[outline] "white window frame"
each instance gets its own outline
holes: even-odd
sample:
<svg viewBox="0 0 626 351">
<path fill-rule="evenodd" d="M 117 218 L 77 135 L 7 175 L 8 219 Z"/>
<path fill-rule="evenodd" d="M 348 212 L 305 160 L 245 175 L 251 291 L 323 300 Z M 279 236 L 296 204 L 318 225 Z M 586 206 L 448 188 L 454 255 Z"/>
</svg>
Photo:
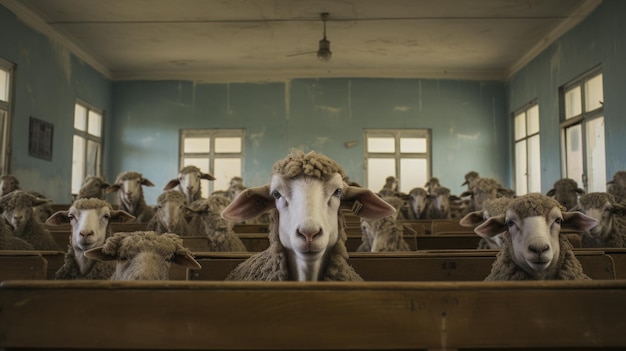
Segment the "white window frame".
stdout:
<svg viewBox="0 0 626 351">
<path fill-rule="evenodd" d="M 73 129 L 73 137 L 78 136 L 85 139 L 83 154 L 84 158 L 82 162 L 82 168 L 83 179 L 88 176 L 103 176 L 102 168 L 104 145 L 104 137 L 105 115 L 103 110 L 91 104 L 79 99 L 77 99 L 74 106 L 79 105 L 86 109 L 87 116 L 89 115 L 90 110 L 101 115 L 100 137 L 94 135 L 89 133 L 89 118 L 87 118 L 86 130 Z M 98 144 L 98 148 L 97 159 L 95 163 L 95 171 L 91 172 L 88 168 L 89 163 L 87 159 L 89 157 L 88 150 L 88 146 L 89 142 Z M 72 190 L 72 195 L 77 196 L 77 190 L 74 186 Z M 79 182 L 83 182 L 81 178 Z M 75 173 L 72 170 L 72 175 Z"/>
<path fill-rule="evenodd" d="M 225 158 L 239 158 L 241 163 L 240 168 L 242 173 L 235 176 L 244 177 L 245 171 L 244 167 L 245 145 L 245 139 L 246 129 L 181 129 L 179 141 L 179 169 L 184 167 L 185 158 L 198 158 L 208 160 L 209 168 L 208 173 L 215 176 L 218 170 L 215 169 L 216 159 Z M 200 138 L 206 138 L 210 139 L 210 143 L 209 152 L 203 153 L 185 153 L 184 146 L 184 140 L 189 137 Z M 215 139 L 221 137 L 236 137 L 241 138 L 241 152 L 216 152 Z M 227 190 L 225 189 L 215 189 L 214 181 L 207 181 L 203 180 L 202 190 L 207 189 L 208 195 L 217 190 Z"/>
<path fill-rule="evenodd" d="M 516 194 L 521 195 L 531 192 L 541 192 L 541 172 L 540 153 L 534 154 L 530 152 L 531 145 L 529 141 L 532 139 L 537 138 L 540 147 L 541 142 L 540 133 L 540 124 L 539 107 L 538 102 L 534 101 L 527 104 L 523 107 L 517 110 L 512 114 L 513 126 L 513 140 L 514 142 L 513 149 L 515 153 L 515 172 Z M 529 131 L 529 112 L 535 108 L 537 109 L 538 121 L 537 131 Z M 517 128 L 516 117 L 523 115 L 525 128 L 523 137 L 517 138 L 518 133 Z M 520 164 L 523 160 L 517 157 L 518 144 L 525 143 L 524 158 L 525 164 Z M 521 167 L 525 169 L 524 179 L 518 179 L 518 174 L 517 170 Z M 538 174 L 534 174 L 532 170 L 538 171 Z"/>
<path fill-rule="evenodd" d="M 8 78 L 6 84 L 7 93 L 8 93 L 7 101 L 0 99 L 0 116 L 4 116 L 0 120 L 0 174 L 8 174 L 10 167 L 11 143 L 11 135 L 10 131 L 11 127 L 12 103 L 14 96 L 14 80 L 15 64 L 0 58 L 0 69 L 6 72 Z"/>
<path fill-rule="evenodd" d="M 403 189 L 400 174 L 402 174 L 401 163 L 401 159 L 422 159 L 426 160 L 427 169 L 426 174 L 426 181 L 432 177 L 432 162 L 431 158 L 432 150 L 432 144 L 431 129 L 422 128 L 424 129 L 365 129 L 364 132 L 364 176 L 366 187 L 375 192 L 382 190 L 380 189 L 374 189 L 370 186 L 370 182 L 368 178 L 368 159 L 373 158 L 391 158 L 395 159 L 395 170 L 389 170 L 389 176 L 395 176 L 398 180 L 398 189 Z M 393 153 L 368 152 L 368 138 L 373 137 L 388 137 L 393 135 L 395 144 Z M 400 151 L 400 139 L 404 137 L 426 138 L 426 152 L 420 153 L 404 153 Z"/>
<path fill-rule="evenodd" d="M 587 127 L 589 123 L 599 118 L 604 118 L 603 101 L 601 102 L 599 107 L 587 112 L 586 99 L 586 90 L 585 83 L 603 73 L 600 67 L 597 67 L 566 84 L 560 90 L 561 121 L 560 126 L 561 131 L 562 165 L 562 171 L 563 177 L 575 179 L 587 192 L 594 191 L 606 191 L 606 162 L 600 174 L 594 173 L 593 177 L 605 178 L 599 182 L 604 186 L 602 188 L 590 189 L 589 182 L 588 146 L 587 133 Z M 579 178 L 575 175 L 568 174 L 567 137 L 567 129 L 578 125 L 581 129 L 583 174 Z M 581 92 L 580 96 L 581 100 L 581 113 L 570 117 L 566 117 L 566 106 L 565 97 L 566 93 L 576 88 L 580 88 Z M 577 180 L 582 179 L 582 184 Z M 606 161 L 606 149 L 604 152 Z M 605 78 L 602 76 L 603 84 Z M 602 100 L 605 100 L 603 95 Z"/>
</svg>

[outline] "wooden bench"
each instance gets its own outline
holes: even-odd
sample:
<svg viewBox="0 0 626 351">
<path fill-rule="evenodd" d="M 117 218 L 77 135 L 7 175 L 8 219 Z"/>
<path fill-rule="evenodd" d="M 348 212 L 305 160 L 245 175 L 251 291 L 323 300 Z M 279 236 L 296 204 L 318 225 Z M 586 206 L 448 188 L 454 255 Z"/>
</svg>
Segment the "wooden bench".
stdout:
<svg viewBox="0 0 626 351">
<path fill-rule="evenodd" d="M 59 350 L 63 349 L 98 350 L 407 350 L 508 349 L 554 348 L 567 349 L 602 349 L 626 347 L 623 304 L 626 299 L 626 281 L 474 282 L 373 282 L 357 283 L 335 282 L 313 283 L 291 282 L 192 282 L 32 281 L 8 281 L 0 284 L 0 349 Z M 76 301 L 98 301 L 84 306 Z"/>
<path fill-rule="evenodd" d="M 431 224 L 431 234 L 435 235 L 440 232 L 473 232 L 473 228 L 461 226 L 458 219 L 453 220 L 441 219 L 439 220 L 433 220 Z"/>
<path fill-rule="evenodd" d="M 0 281 L 9 280 L 22 280 L 45 279 L 47 278 L 47 272 L 48 262 L 42 255 L 37 252 L 29 251 L 3 250 L 0 253 Z"/>
<path fill-rule="evenodd" d="M 348 262 L 366 281 L 479 281 L 484 279 L 489 273 L 497 255 L 497 250 L 451 250 L 449 251 L 429 251 L 381 253 L 351 253 Z M 186 275 L 187 280 L 224 280 L 228 274 L 240 263 L 249 257 L 252 253 L 231 253 L 199 252 L 194 254 L 196 259 L 202 266 L 202 270 L 187 270 Z M 615 279 L 615 271 L 612 258 L 601 251 L 577 251 L 576 255 L 583 266 L 585 273 L 594 279 Z M 172 267 L 170 274 L 170 279 L 183 279 L 182 267 Z"/>
</svg>

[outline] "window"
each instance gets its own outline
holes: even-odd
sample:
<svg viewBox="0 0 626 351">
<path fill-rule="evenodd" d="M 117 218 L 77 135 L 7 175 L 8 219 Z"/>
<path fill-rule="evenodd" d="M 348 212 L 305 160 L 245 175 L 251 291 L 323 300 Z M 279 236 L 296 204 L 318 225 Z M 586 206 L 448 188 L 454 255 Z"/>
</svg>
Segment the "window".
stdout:
<svg viewBox="0 0 626 351">
<path fill-rule="evenodd" d="M 540 153 L 539 118 L 539 108 L 537 104 L 533 104 L 514 114 L 515 163 L 516 185 L 516 194 L 521 195 L 531 192 L 541 192 L 541 176 Z"/>
<path fill-rule="evenodd" d="M 366 147 L 365 151 L 366 167 L 366 187 L 375 192 L 379 192 L 383 187 L 387 177 L 392 176 L 398 178 L 398 190 L 407 193 L 413 188 L 422 187 L 430 179 L 431 169 L 430 150 L 431 146 L 430 137 L 430 130 L 424 129 L 413 129 L 409 130 L 365 130 Z"/>
<path fill-rule="evenodd" d="M 75 104 L 74 127 L 72 167 L 72 194 L 78 194 L 81 184 L 85 177 L 90 176 L 101 176 L 102 140 L 103 112 L 84 102 L 78 102 Z"/>
<path fill-rule="evenodd" d="M 228 190 L 231 178 L 236 176 L 243 177 L 243 152 L 244 130 L 208 129 L 200 130 L 181 130 L 180 147 L 180 168 L 189 165 L 194 165 L 204 172 L 210 173 L 217 179 L 213 181 L 202 180 L 202 196 L 206 197 L 215 190 Z"/>
<path fill-rule="evenodd" d="M 604 102 L 603 91 L 603 79 L 602 74 L 599 70 L 595 70 L 561 88 L 562 114 L 562 121 L 561 125 L 562 133 L 563 165 L 565 172 L 565 177 L 573 179 L 588 192 L 606 191 L 606 170 L 605 141 L 603 107 Z"/>
<path fill-rule="evenodd" d="M 12 94 L 12 84 L 14 65 L 4 60 L 0 59 L 0 174 L 7 174 L 8 172 L 10 148 L 10 117 Z"/>
</svg>

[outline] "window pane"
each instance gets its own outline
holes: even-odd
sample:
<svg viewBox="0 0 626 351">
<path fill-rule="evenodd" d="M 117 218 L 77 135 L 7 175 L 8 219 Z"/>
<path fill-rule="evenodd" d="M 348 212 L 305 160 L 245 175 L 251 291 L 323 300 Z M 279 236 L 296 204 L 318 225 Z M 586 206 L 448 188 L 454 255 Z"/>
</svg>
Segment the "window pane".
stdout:
<svg viewBox="0 0 626 351">
<path fill-rule="evenodd" d="M 598 117 L 586 123 L 587 154 L 588 180 L 588 192 L 606 192 L 606 166 L 605 153 L 604 124 L 604 117 Z"/>
<path fill-rule="evenodd" d="M 566 119 L 576 116 L 581 114 L 582 110 L 581 103 L 581 88 L 582 87 L 578 86 L 570 90 L 565 93 L 565 115 Z"/>
<path fill-rule="evenodd" d="M 184 138 L 183 153 L 208 153 L 210 150 L 210 137 L 203 137 L 201 138 Z M 208 172 L 208 167 L 207 170 Z"/>
<path fill-rule="evenodd" d="M 412 188 L 424 186 L 428 179 L 428 164 L 426 159 L 400 159 L 400 186 L 399 191 L 406 193 L 409 193 Z"/>
<path fill-rule="evenodd" d="M 526 136 L 526 113 L 522 113 L 515 116 L 515 140 L 518 140 Z"/>
<path fill-rule="evenodd" d="M 209 165 L 209 158 L 191 158 L 187 157 L 183 159 L 183 167 L 191 165 L 198 167 L 202 172 L 209 173 L 210 166 Z M 209 192 L 211 188 L 208 180 L 201 179 L 201 191 L 202 197 L 208 197 Z"/>
<path fill-rule="evenodd" d="M 541 192 L 541 175 L 540 152 L 540 140 L 539 135 L 535 135 L 527 140 L 528 146 L 527 152 L 528 168 L 528 172 L 527 176 L 528 180 L 528 192 Z"/>
<path fill-rule="evenodd" d="M 71 190 L 72 194 L 78 194 L 82 182 L 85 177 L 84 171 L 85 153 L 85 139 L 79 136 L 74 135 L 73 140 L 73 147 L 72 170 L 72 183 Z"/>
<path fill-rule="evenodd" d="M 75 108 L 75 113 L 74 128 L 83 131 L 85 131 L 87 126 L 87 109 L 84 107 L 76 103 Z"/>
<path fill-rule="evenodd" d="M 599 74 L 591 79 L 585 83 L 585 103 L 586 111 L 591 111 L 601 107 L 604 100 L 603 95 L 603 87 L 602 74 Z"/>
<path fill-rule="evenodd" d="M 8 173 L 4 168 L 5 164 L 6 151 L 7 139 L 7 128 L 6 124 L 7 118 L 7 112 L 3 110 L 0 110 L 0 175 Z"/>
<path fill-rule="evenodd" d="M 5 71 L 4 69 L 0 69 L 0 100 L 3 101 L 8 102 L 9 96 L 9 72 Z"/>
<path fill-rule="evenodd" d="M 582 136 L 581 129 L 581 125 L 577 124 L 566 129 L 565 133 L 566 163 L 567 163 L 566 172 L 567 172 L 566 176 L 576 181 L 580 185 L 584 184 L 582 180 L 583 170 Z"/>
<path fill-rule="evenodd" d="M 241 153 L 241 146 L 242 142 L 240 137 L 215 137 L 215 153 Z"/>
<path fill-rule="evenodd" d="M 388 137 L 368 137 L 367 142 L 367 152 L 378 152 L 395 153 L 395 139 L 392 137 L 386 138 Z"/>
<path fill-rule="evenodd" d="M 368 178 L 368 183 L 367 187 L 371 190 L 375 192 L 379 192 L 383 187 L 385 183 L 385 179 L 390 176 L 397 176 L 395 171 L 396 167 L 395 163 L 395 159 L 391 158 L 384 159 L 376 158 L 369 158 L 367 166 Z"/>
<path fill-rule="evenodd" d="M 95 136 L 99 137 L 101 136 L 102 122 L 102 115 L 99 113 L 93 111 L 89 111 L 88 117 L 89 117 L 88 129 L 88 133 Z"/>
<path fill-rule="evenodd" d="M 516 143 L 515 146 L 515 161 L 516 183 L 516 195 L 523 195 L 528 192 L 527 183 L 528 185 L 527 176 L 527 158 L 526 139 Z"/>
<path fill-rule="evenodd" d="M 400 152 L 405 153 L 427 153 L 427 138 L 400 138 Z"/>
<path fill-rule="evenodd" d="M 536 105 L 532 107 L 527 111 L 527 127 L 528 135 L 531 135 L 539 132 L 539 112 L 538 105 Z"/>
<path fill-rule="evenodd" d="M 230 187 L 230 179 L 236 176 L 241 177 L 242 173 L 241 164 L 242 162 L 240 158 L 216 158 L 214 168 L 214 175 L 216 179 L 213 182 L 213 190 L 226 190 Z"/>
<path fill-rule="evenodd" d="M 98 169 L 100 162 L 100 147 L 98 143 L 88 140 L 87 143 L 87 154 L 86 163 L 87 167 L 86 170 L 87 174 L 84 176 L 95 176 L 99 174 Z"/>
</svg>

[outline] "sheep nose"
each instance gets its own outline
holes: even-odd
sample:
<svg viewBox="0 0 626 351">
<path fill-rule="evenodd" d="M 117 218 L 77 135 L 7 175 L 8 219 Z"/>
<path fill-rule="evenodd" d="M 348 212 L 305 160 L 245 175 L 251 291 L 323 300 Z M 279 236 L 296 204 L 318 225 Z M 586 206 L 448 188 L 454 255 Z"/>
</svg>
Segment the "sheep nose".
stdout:
<svg viewBox="0 0 626 351">
<path fill-rule="evenodd" d="M 540 255 L 546 251 L 550 249 L 550 246 L 547 244 L 543 245 L 529 245 L 528 249 L 538 255 Z"/>
<path fill-rule="evenodd" d="M 94 232 L 92 231 L 81 231 L 79 236 L 86 237 L 94 235 Z"/>
<path fill-rule="evenodd" d="M 307 243 L 311 243 L 314 239 L 317 236 L 321 234 L 321 229 L 318 228 L 314 229 L 310 229 L 306 228 L 308 229 L 298 229 L 297 232 L 300 235 L 304 237 Z"/>
</svg>

